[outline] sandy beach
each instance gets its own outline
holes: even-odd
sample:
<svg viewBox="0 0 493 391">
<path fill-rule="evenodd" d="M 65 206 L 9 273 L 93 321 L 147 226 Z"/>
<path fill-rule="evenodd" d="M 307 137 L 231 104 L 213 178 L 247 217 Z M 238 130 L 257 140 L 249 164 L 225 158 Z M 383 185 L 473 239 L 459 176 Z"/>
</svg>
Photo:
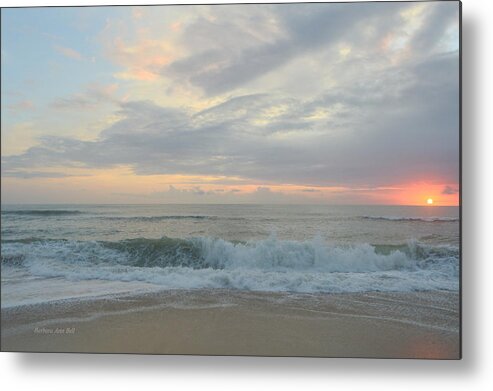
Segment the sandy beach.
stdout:
<svg viewBox="0 0 493 391">
<path fill-rule="evenodd" d="M 85 301 L 63 301 L 2 309 L 2 351 L 82 352 L 235 355 L 356 357 L 451 359 L 460 359 L 459 322 L 459 294 L 448 292 L 338 294 L 300 294 L 249 292 L 221 290 L 203 290 L 181 291 L 176 290 L 136 296 L 116 297 Z"/>
</svg>

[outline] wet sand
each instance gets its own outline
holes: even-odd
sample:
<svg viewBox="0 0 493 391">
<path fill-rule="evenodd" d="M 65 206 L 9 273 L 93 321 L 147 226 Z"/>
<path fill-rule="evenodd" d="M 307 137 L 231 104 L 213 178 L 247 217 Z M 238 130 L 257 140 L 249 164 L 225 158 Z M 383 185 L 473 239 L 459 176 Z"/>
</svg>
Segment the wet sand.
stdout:
<svg viewBox="0 0 493 391">
<path fill-rule="evenodd" d="M 441 292 L 341 294 L 301 294 L 250 292 L 219 290 L 194 290 L 190 291 L 171 291 L 141 295 L 133 295 L 82 301 L 62 301 L 39 305 L 30 305 L 1 309 L 1 348 L 5 351 L 83 352 L 116 353 L 298 356 L 460 359 L 459 322 L 459 295 L 455 292 Z"/>
</svg>

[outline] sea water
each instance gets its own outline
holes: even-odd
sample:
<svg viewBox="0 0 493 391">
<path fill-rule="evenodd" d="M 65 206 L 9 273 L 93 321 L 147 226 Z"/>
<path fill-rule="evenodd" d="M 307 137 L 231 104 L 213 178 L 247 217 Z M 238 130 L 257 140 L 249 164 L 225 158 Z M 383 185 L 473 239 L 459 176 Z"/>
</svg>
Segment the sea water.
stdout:
<svg viewBox="0 0 493 391">
<path fill-rule="evenodd" d="M 1 212 L 2 307 L 39 303 L 55 300 L 93 297 L 172 289 L 233 289 L 237 290 L 316 293 L 362 292 L 457 291 L 459 286 L 460 236 L 458 207 L 271 205 L 3 205 Z"/>
</svg>

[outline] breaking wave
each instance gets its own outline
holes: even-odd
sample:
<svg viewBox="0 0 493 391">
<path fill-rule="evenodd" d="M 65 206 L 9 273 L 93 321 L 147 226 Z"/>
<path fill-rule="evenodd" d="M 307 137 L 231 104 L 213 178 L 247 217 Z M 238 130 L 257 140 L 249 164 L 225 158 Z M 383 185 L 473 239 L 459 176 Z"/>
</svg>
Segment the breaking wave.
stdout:
<svg viewBox="0 0 493 391">
<path fill-rule="evenodd" d="M 3 215 L 20 215 L 41 216 L 55 216 L 76 215 L 84 213 L 77 210 L 55 210 L 37 209 L 35 210 L 2 210 L 1 213 Z"/>
<path fill-rule="evenodd" d="M 394 221 L 400 221 L 404 222 L 408 221 L 411 222 L 452 222 L 459 221 L 459 218 L 451 217 L 412 217 L 390 216 L 362 216 L 361 218 L 365 220 L 371 220 Z"/>
<path fill-rule="evenodd" d="M 157 239 L 131 239 L 113 242 L 103 241 L 32 240 L 2 242 L 2 267 L 25 267 L 33 276 L 79 280 L 140 281 L 158 285 L 166 289 L 221 288 L 268 291 L 321 292 L 402 291 L 443 289 L 448 290 L 458 290 L 459 248 L 452 246 L 432 246 L 413 241 L 400 245 L 378 245 L 362 244 L 347 246 L 331 246 L 319 238 L 307 241 L 280 240 L 273 236 L 267 239 L 251 242 L 233 242 L 207 237 L 184 239 L 165 238 Z"/>
</svg>

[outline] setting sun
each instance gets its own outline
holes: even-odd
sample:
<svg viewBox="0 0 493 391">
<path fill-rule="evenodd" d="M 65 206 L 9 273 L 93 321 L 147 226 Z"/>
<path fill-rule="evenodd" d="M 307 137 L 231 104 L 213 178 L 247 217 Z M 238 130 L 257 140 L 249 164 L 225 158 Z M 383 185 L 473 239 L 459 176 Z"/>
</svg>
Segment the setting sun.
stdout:
<svg viewBox="0 0 493 391">
<path fill-rule="evenodd" d="M 430 205 L 434 204 L 433 203 L 433 199 L 432 198 L 428 198 L 427 200 L 427 204 Z"/>
</svg>

